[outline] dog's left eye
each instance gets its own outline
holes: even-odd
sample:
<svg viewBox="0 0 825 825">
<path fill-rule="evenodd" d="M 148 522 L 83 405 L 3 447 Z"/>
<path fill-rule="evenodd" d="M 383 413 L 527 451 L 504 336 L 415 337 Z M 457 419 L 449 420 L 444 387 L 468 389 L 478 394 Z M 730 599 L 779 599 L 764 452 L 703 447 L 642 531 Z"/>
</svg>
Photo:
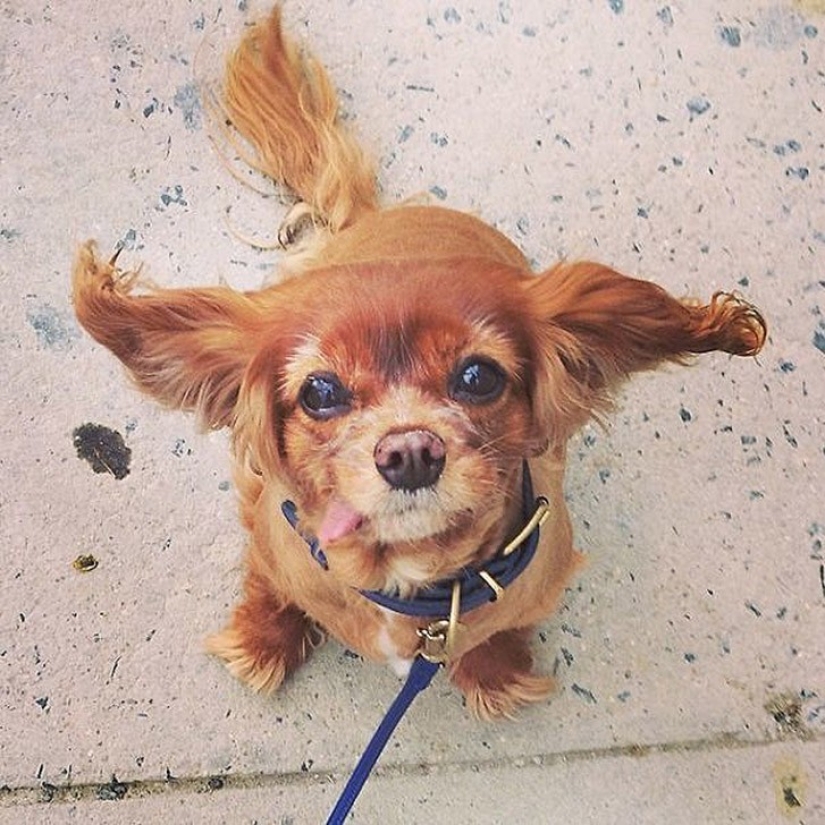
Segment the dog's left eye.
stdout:
<svg viewBox="0 0 825 825">
<path fill-rule="evenodd" d="M 352 398 L 352 393 L 342 383 L 336 375 L 328 373 L 308 375 L 301 389 L 299 398 L 302 409 L 312 418 L 320 420 L 326 420 L 344 414 L 350 410 Z"/>
<path fill-rule="evenodd" d="M 504 389 L 506 381 L 504 372 L 499 365 L 488 359 L 474 357 L 461 362 L 449 380 L 449 391 L 452 398 L 458 401 L 473 404 L 482 404 L 489 403 L 499 398 Z"/>
</svg>

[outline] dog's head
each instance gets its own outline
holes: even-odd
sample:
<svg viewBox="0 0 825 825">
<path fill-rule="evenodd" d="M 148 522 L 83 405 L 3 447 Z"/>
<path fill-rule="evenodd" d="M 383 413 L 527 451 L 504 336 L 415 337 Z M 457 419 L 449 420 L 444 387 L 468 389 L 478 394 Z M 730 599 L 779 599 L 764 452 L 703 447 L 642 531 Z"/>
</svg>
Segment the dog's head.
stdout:
<svg viewBox="0 0 825 825">
<path fill-rule="evenodd" d="M 514 524 L 523 458 L 543 449 L 547 438 L 535 414 L 537 339 L 522 291 L 526 275 L 467 260 L 446 264 L 388 264 L 314 271 L 284 286 L 277 302 L 280 316 L 285 293 L 291 293 L 288 325 L 260 348 L 247 371 L 241 403 L 263 413 L 254 424 L 253 450 L 267 470 L 287 477 L 297 498 L 303 527 L 319 537 L 333 571 L 358 586 L 409 588 L 430 582 L 494 552 Z"/>
<path fill-rule="evenodd" d="M 282 480 L 298 507 L 302 530 L 319 536 L 333 574 L 358 587 L 410 590 L 446 576 L 493 553 L 519 527 L 521 467 L 525 459 L 549 449 L 559 456 L 570 433 L 608 402 L 611 391 L 628 373 L 692 353 L 721 348 L 741 355 L 757 352 L 764 338 L 764 324 L 753 308 L 723 295 L 706 307 L 679 302 L 657 287 L 593 264 L 562 265 L 540 276 L 481 260 L 404 261 L 317 269 L 263 291 L 244 295 L 228 290 L 163 290 L 135 297 L 119 286 L 113 266 L 99 263 L 86 246 L 75 267 L 75 301 L 81 322 L 125 362 L 141 387 L 169 405 L 196 410 L 209 427 L 232 426 L 239 456 L 248 472 Z"/>
</svg>

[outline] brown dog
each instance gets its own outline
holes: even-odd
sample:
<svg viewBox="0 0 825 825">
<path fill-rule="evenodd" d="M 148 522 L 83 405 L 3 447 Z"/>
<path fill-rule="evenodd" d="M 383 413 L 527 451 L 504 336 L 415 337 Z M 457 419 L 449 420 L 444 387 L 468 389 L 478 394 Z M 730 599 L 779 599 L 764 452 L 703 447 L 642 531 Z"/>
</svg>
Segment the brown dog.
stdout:
<svg viewBox="0 0 825 825">
<path fill-rule="evenodd" d="M 140 388 L 168 406 L 196 412 L 207 427 L 232 429 L 242 521 L 250 534 L 243 599 L 226 629 L 208 643 L 234 673 L 258 690 L 274 691 L 327 631 L 360 654 L 404 671 L 421 647 L 424 627 L 473 711 L 482 716 L 509 714 L 520 704 L 543 698 L 552 680 L 532 673 L 530 629 L 551 611 L 578 563 L 562 492 L 566 441 L 585 421 L 609 407 L 611 394 L 630 373 L 711 350 L 754 356 L 763 345 L 767 331 L 758 310 L 731 295 L 717 294 L 708 305 L 674 299 L 659 287 L 593 263 L 560 264 L 536 276 L 516 246 L 480 220 L 442 208 L 409 205 L 379 210 L 373 169 L 337 117 L 337 100 L 322 66 L 283 38 L 278 10 L 248 32 L 229 62 L 223 105 L 228 119 L 255 149 L 257 166 L 301 199 L 296 215 L 322 225 L 281 284 L 243 294 L 225 287 L 132 293 L 135 276 L 99 259 L 91 242 L 79 250 L 74 269 L 74 301 L 81 324 L 124 363 Z M 448 601 L 426 601 L 445 587 Z M 461 618 L 436 626 L 452 610 Z"/>
</svg>

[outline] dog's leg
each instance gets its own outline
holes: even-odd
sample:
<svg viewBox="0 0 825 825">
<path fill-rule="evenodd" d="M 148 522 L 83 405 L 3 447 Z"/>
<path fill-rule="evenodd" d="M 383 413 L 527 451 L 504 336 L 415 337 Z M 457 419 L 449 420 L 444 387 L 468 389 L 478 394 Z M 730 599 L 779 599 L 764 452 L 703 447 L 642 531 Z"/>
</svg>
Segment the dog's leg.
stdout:
<svg viewBox="0 0 825 825">
<path fill-rule="evenodd" d="M 554 688 L 554 681 L 550 678 L 537 675 L 532 672 L 533 661 L 528 640 L 531 630 L 526 628 L 504 630 L 495 634 L 483 643 L 465 653 L 451 667 L 450 678 L 465 696 L 468 708 L 479 718 L 489 719 L 501 716 L 512 717 L 518 706 L 544 700 Z"/>
<path fill-rule="evenodd" d="M 223 659 L 230 672 L 257 692 L 270 693 L 276 690 L 287 676 L 305 661 L 309 653 L 323 641 L 323 634 L 298 607 L 286 601 L 280 600 L 266 580 L 252 568 L 247 574 L 244 586 L 245 598 L 235 609 L 229 624 L 223 631 L 208 638 L 206 642 L 207 651 Z"/>
</svg>

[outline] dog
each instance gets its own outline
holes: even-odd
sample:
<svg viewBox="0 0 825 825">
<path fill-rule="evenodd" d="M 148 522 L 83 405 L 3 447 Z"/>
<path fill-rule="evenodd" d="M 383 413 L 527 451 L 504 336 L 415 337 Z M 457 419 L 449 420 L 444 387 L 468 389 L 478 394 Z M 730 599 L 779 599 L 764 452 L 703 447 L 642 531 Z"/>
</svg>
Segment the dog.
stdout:
<svg viewBox="0 0 825 825">
<path fill-rule="evenodd" d="M 273 692 L 328 634 L 367 659 L 388 663 L 402 675 L 419 652 L 443 662 L 471 712 L 482 718 L 512 715 L 520 705 L 544 700 L 554 683 L 534 670 L 529 638 L 536 625 L 553 611 L 582 558 L 575 550 L 563 493 L 566 442 L 584 423 L 609 411 L 617 387 L 633 373 L 714 350 L 741 356 L 756 356 L 766 340 L 766 324 L 758 309 L 733 294 L 717 293 L 708 303 L 676 299 L 658 286 L 593 262 L 563 262 L 536 274 L 514 243 L 476 217 L 434 205 L 380 206 L 374 167 L 339 117 L 334 89 L 321 63 L 285 37 L 278 8 L 246 32 L 227 62 L 221 105 L 221 122 L 247 144 L 259 169 L 294 194 L 297 203 L 279 234 L 286 244 L 307 233 L 280 281 L 261 290 L 135 288 L 139 277 L 100 257 L 93 241 L 78 249 L 73 269 L 73 302 L 82 327 L 121 360 L 139 388 L 165 406 L 194 412 L 206 428 L 230 428 L 241 521 L 249 534 L 242 598 L 224 630 L 208 640 L 207 649 L 224 660 L 230 671 L 258 691 Z"/>
</svg>

